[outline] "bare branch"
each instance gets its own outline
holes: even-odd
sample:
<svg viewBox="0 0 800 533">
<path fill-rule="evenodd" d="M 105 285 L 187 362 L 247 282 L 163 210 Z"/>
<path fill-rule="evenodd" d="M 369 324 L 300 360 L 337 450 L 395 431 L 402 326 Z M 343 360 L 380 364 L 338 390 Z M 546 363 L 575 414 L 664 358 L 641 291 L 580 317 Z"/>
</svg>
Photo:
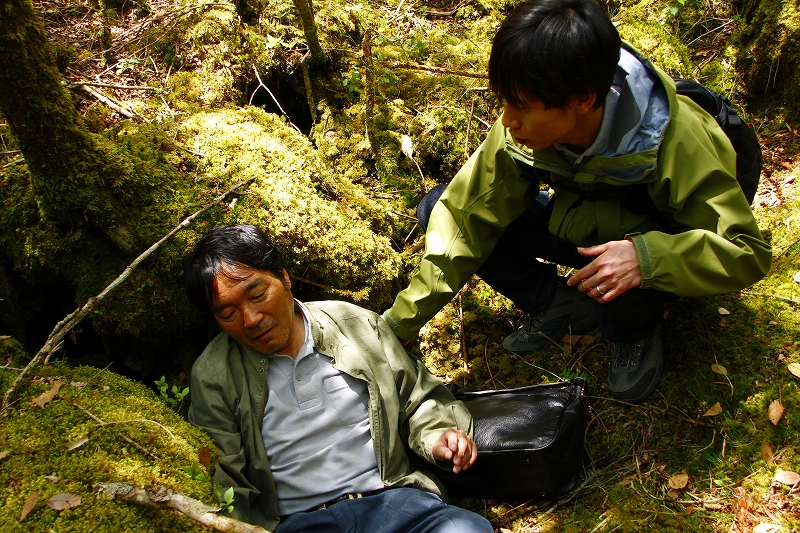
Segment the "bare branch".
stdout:
<svg viewBox="0 0 800 533">
<path fill-rule="evenodd" d="M 220 509 L 214 506 L 210 506 L 179 492 L 174 492 L 164 487 L 144 488 L 136 488 L 132 484 L 122 483 L 102 483 L 94 486 L 99 492 L 115 499 L 155 509 L 173 509 L 205 526 L 224 533 L 271 533 L 266 529 L 217 514 Z"/>
<path fill-rule="evenodd" d="M 250 98 L 249 105 L 252 105 L 252 100 L 259 88 L 264 88 L 268 93 L 279 109 L 286 117 L 289 123 L 298 133 L 302 133 L 297 126 L 292 123 L 287 113 L 282 107 L 274 95 L 270 90 L 263 82 L 257 69 L 254 64 L 254 70 L 257 80 L 258 78 L 259 85 L 252 93 Z"/>
</svg>

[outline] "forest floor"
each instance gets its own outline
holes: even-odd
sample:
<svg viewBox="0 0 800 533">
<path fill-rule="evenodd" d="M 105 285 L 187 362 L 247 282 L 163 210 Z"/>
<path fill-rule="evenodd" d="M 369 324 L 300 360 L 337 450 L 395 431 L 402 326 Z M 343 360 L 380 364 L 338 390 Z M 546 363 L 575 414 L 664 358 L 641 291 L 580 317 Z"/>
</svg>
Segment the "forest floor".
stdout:
<svg viewBox="0 0 800 533">
<path fill-rule="evenodd" d="M 455 502 L 485 515 L 500 532 L 723 531 L 731 533 L 800 532 L 800 335 L 800 141 L 796 126 L 776 116 L 749 116 L 762 142 L 765 157 L 762 178 L 753 210 L 774 251 L 773 268 L 766 278 L 740 293 L 678 300 L 669 306 L 664 334 L 667 358 L 663 380 L 652 399 L 639 407 L 611 400 L 605 385 L 609 360 L 608 345 L 597 332 L 563 340 L 547 352 L 524 356 L 503 352 L 501 340 L 522 323 L 523 318 L 513 305 L 476 279 L 424 329 L 420 341 L 409 348 L 423 358 L 434 373 L 471 390 L 515 387 L 581 376 L 588 379 L 590 406 L 585 477 L 579 488 L 561 501 L 509 502 L 465 499 Z M 99 49 L 99 23 L 95 9 L 61 0 L 36 3 L 53 41 L 78 51 L 64 74 L 67 85 L 90 79 L 108 85 L 101 89 L 114 95 L 103 116 L 107 127 L 124 118 L 146 91 L 130 87 L 157 86 L 173 67 L 164 63 L 162 55 L 131 54 L 131 46 L 147 29 L 178 23 L 169 2 L 150 2 L 147 17 L 132 10 L 113 24 L 113 41 L 126 44 L 114 49 L 115 59 L 107 63 Z M 82 112 L 100 105 L 96 95 L 87 92 L 78 105 Z M 11 165 L 19 155 L 8 151 L 0 162 Z M 408 250 L 419 250 L 419 240 L 408 240 Z M 201 62 L 186 49 L 182 60 Z"/>
</svg>

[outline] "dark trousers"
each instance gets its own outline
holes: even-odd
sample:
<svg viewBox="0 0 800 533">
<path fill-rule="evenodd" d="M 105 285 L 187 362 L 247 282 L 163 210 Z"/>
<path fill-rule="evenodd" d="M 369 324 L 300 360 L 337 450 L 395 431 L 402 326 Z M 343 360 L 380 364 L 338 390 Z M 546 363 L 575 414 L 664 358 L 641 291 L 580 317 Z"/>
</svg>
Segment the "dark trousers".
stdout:
<svg viewBox="0 0 800 533">
<path fill-rule="evenodd" d="M 516 219 L 508 227 L 476 274 L 497 291 L 514 302 L 519 308 L 528 313 L 543 312 L 552 303 L 559 281 L 565 284 L 563 278 L 558 277 L 556 264 L 581 269 L 594 259 L 580 256 L 575 245 L 551 234 L 548 228 L 552 207 L 548 205 L 547 193 L 542 192 L 537 199 Z M 633 288 L 609 302 L 595 304 L 595 313 L 604 337 L 609 340 L 619 342 L 632 342 L 651 334 L 662 320 L 665 305 L 675 297 L 669 293 L 650 289 Z M 426 229 L 433 208 L 447 185 L 439 185 L 430 191 L 418 205 L 417 214 L 420 225 Z"/>
</svg>

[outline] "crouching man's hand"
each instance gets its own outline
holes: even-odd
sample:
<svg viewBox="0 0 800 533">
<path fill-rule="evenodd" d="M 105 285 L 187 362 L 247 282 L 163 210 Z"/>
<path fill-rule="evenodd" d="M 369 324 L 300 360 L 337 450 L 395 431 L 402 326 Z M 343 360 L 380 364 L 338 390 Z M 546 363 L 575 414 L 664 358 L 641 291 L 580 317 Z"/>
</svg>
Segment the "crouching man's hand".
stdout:
<svg viewBox="0 0 800 533">
<path fill-rule="evenodd" d="M 471 437 L 462 430 L 447 429 L 433 446 L 432 453 L 437 460 L 444 461 L 452 461 L 453 465 L 453 472 L 458 473 L 462 470 L 470 468 L 477 458 L 478 452 L 477 446 Z"/>
</svg>

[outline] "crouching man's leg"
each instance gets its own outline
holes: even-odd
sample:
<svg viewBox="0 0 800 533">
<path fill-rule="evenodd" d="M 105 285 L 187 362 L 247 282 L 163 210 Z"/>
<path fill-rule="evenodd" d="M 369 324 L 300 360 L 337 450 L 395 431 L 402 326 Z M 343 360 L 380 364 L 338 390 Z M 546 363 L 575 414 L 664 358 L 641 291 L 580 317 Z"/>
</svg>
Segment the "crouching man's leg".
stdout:
<svg viewBox="0 0 800 533">
<path fill-rule="evenodd" d="M 385 491 L 379 494 L 358 499 L 345 500 L 322 510 L 294 514 L 280 524 L 274 533 L 328 533 L 332 532 L 353 533 L 493 533 L 493 526 L 483 517 L 470 511 L 446 504 L 436 495 L 412 488 L 398 488 Z"/>
<path fill-rule="evenodd" d="M 659 382 L 663 372 L 664 362 L 662 335 L 664 307 L 676 296 L 661 291 L 636 288 L 626 292 L 609 302 L 596 304 L 596 313 L 604 338 L 612 342 L 610 367 L 608 377 L 609 391 L 614 398 L 632 403 L 641 403 L 651 396 Z"/>
</svg>

